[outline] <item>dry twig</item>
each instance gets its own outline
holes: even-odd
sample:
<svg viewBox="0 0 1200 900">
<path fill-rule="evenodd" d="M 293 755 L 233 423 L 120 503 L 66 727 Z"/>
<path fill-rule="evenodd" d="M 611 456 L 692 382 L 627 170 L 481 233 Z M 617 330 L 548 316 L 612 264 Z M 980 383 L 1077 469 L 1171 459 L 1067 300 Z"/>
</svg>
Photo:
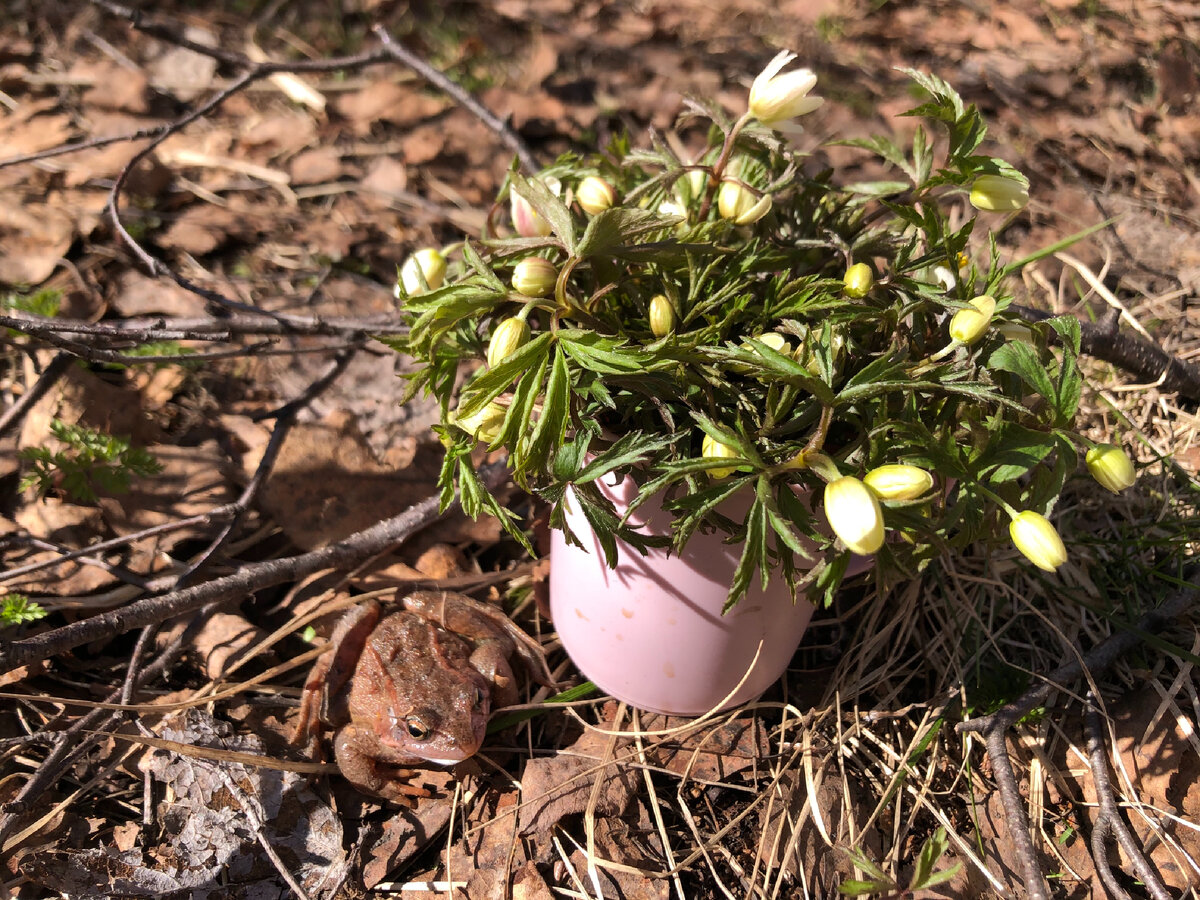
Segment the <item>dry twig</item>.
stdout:
<svg viewBox="0 0 1200 900">
<path fill-rule="evenodd" d="M 1014 724 L 1047 699 L 1053 690 L 1070 683 L 1085 673 L 1098 674 L 1108 669 L 1124 654 L 1140 644 L 1146 634 L 1158 631 L 1193 607 L 1200 588 L 1200 566 L 1193 566 L 1183 574 L 1187 586 L 1178 590 L 1159 607 L 1146 613 L 1132 626 L 1117 632 L 1080 657 L 1059 667 L 1018 698 L 990 714 L 959 723 L 955 728 L 960 734 L 977 733 L 983 737 L 1016 851 L 1019 865 L 1028 895 L 1035 900 L 1048 900 L 1049 895 L 1030 833 L 1030 826 L 1007 749 L 1006 734 Z"/>
</svg>

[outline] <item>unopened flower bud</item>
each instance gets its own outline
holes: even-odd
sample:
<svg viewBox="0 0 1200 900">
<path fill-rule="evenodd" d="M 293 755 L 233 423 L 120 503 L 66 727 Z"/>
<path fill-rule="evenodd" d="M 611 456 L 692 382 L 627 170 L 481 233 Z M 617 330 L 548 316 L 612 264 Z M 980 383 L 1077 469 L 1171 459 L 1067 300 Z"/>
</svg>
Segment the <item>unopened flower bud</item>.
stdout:
<svg viewBox="0 0 1200 900">
<path fill-rule="evenodd" d="M 678 322 L 678 316 L 673 305 L 665 295 L 657 295 L 651 299 L 649 307 L 649 322 L 651 330 L 655 337 L 661 338 L 673 332 Z"/>
<path fill-rule="evenodd" d="M 869 293 L 873 285 L 873 274 L 869 266 L 864 263 L 856 263 L 847 269 L 844 278 L 843 292 L 848 296 L 855 299 L 861 299 Z"/>
<path fill-rule="evenodd" d="M 969 308 L 961 309 L 955 313 L 951 319 L 949 330 L 950 337 L 961 344 L 968 345 L 975 343 L 986 333 L 995 310 L 996 302 L 990 295 L 980 295 L 969 301 Z"/>
<path fill-rule="evenodd" d="M 453 423 L 473 436 L 478 440 L 490 444 L 496 440 L 502 432 L 504 419 L 507 411 L 505 406 L 497 401 L 493 400 L 469 416 L 461 417 L 456 416 Z"/>
<path fill-rule="evenodd" d="M 876 496 L 861 480 L 852 476 L 844 476 L 826 485 L 824 492 L 824 507 L 826 517 L 832 530 L 853 553 L 860 555 L 871 555 L 879 550 L 884 540 L 884 529 L 882 511 Z"/>
<path fill-rule="evenodd" d="M 447 266 L 446 258 L 436 248 L 423 248 L 407 258 L 401 267 L 399 280 L 394 292 L 398 300 L 401 296 L 401 284 L 406 295 L 413 296 L 423 293 L 426 289 L 435 290 L 443 284 Z"/>
<path fill-rule="evenodd" d="M 930 473 L 918 467 L 905 464 L 887 464 L 873 469 L 864 476 L 863 481 L 881 500 L 908 501 L 917 499 L 928 493 L 933 487 L 933 478 Z"/>
<path fill-rule="evenodd" d="M 764 217 L 771 208 L 772 202 L 769 193 L 759 197 L 751 190 L 738 181 L 726 180 L 721 183 L 718 193 L 718 210 L 721 216 L 739 226 L 752 224 Z"/>
<path fill-rule="evenodd" d="M 1027 510 L 1016 515 L 1010 523 L 1010 536 L 1016 548 L 1036 566 L 1046 571 L 1053 572 L 1067 560 L 1067 553 L 1063 542 L 1051 523 L 1039 513 Z"/>
<path fill-rule="evenodd" d="M 503 320 L 496 328 L 493 334 L 487 350 L 487 363 L 489 368 L 493 368 L 526 343 L 530 336 L 530 328 L 524 320 L 514 317 Z"/>
<path fill-rule="evenodd" d="M 543 297 L 554 289 L 558 276 L 558 271 L 552 263 L 541 257 L 526 257 L 515 266 L 511 284 L 517 292 L 527 297 Z"/>
<path fill-rule="evenodd" d="M 611 207 L 615 201 L 615 193 L 613 187 L 605 180 L 597 176 L 587 176 L 579 185 L 576 191 L 576 197 L 582 209 L 590 215 L 595 215 Z"/>
<path fill-rule="evenodd" d="M 1085 457 L 1086 465 L 1090 473 L 1099 484 L 1113 493 L 1117 493 L 1133 485 L 1136 479 L 1136 473 L 1133 463 L 1123 449 L 1113 444 L 1101 444 L 1089 450 Z"/>
<path fill-rule="evenodd" d="M 705 434 L 702 443 L 702 457 L 709 459 L 736 459 L 739 455 L 735 449 Z M 718 479 L 727 477 L 736 471 L 737 467 L 731 466 L 727 467 L 714 467 L 706 470 L 711 477 Z"/>
<path fill-rule="evenodd" d="M 817 82 L 817 77 L 810 69 L 804 68 L 781 74 L 781 70 L 797 56 L 793 53 L 781 50 L 755 79 L 750 90 L 748 106 L 751 114 L 763 124 L 769 126 L 812 112 L 823 103 L 822 98 L 808 95 Z"/>
<path fill-rule="evenodd" d="M 981 175 L 973 182 L 969 197 L 970 203 L 979 210 L 994 212 L 1011 212 L 1021 210 L 1028 204 L 1029 195 L 1027 186 L 1014 178 L 998 175 Z"/>
<path fill-rule="evenodd" d="M 552 230 L 548 221 L 537 212 L 529 202 L 512 190 L 510 196 L 510 209 L 514 230 L 523 237 L 542 237 L 550 235 Z M 561 184 L 555 177 L 547 176 L 541 180 L 557 197 L 561 190 Z"/>
</svg>

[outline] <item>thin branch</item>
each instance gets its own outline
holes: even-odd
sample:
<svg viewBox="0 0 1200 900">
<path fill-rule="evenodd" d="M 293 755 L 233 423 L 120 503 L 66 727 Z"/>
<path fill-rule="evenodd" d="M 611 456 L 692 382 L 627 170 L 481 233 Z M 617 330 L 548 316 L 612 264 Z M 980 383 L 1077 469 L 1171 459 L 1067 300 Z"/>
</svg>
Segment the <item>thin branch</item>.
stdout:
<svg viewBox="0 0 1200 900">
<path fill-rule="evenodd" d="M 344 372 L 355 355 L 355 346 L 339 353 L 330 370 L 314 382 L 299 396 L 285 404 L 273 413 L 276 423 L 254 474 L 234 504 L 235 510 L 224 524 L 219 533 L 178 578 L 174 587 L 184 587 L 200 569 L 219 551 L 251 504 L 274 465 L 285 439 L 295 422 L 297 414 L 333 384 Z"/>
<path fill-rule="evenodd" d="M 93 323 L 80 320 L 50 318 L 26 314 L 0 314 L 0 327 L 10 328 L 35 337 L 44 337 L 49 334 L 72 334 L 109 337 L 115 340 L 142 342 L 176 340 L 225 341 L 239 335 L 276 335 L 358 337 L 370 333 L 403 333 L 406 329 L 392 315 L 380 315 L 362 318 L 285 315 L 274 317 L 254 309 L 251 314 L 235 314 L 228 317 L 182 318 L 154 317 Z"/>
<path fill-rule="evenodd" d="M 1200 368 L 1169 353 L 1157 345 L 1139 337 L 1118 331 L 1115 319 L 1108 319 L 1097 323 L 1081 322 L 1081 351 L 1089 356 L 1111 363 L 1129 372 L 1140 382 L 1155 385 L 1163 392 L 1177 392 L 1190 400 L 1200 400 Z M 1052 318 L 1052 314 L 1014 303 L 1009 308 L 1028 321 L 1037 322 Z"/>
<path fill-rule="evenodd" d="M 296 581 L 323 569 L 351 566 L 405 540 L 409 536 L 440 518 L 439 495 L 434 495 L 397 515 L 334 544 L 295 556 L 246 564 L 231 574 L 191 587 L 158 596 L 144 598 L 131 604 L 37 635 L 12 642 L 0 649 L 0 672 L 8 671 L 98 640 L 107 640 L 123 633 L 193 611 L 211 602 L 242 596 L 282 583 Z M 488 491 L 496 491 L 508 476 L 507 460 L 480 468 L 479 477 Z"/>
<path fill-rule="evenodd" d="M 1085 714 L 1086 744 L 1098 801 L 1098 816 L 1091 838 L 1093 858 L 1110 894 L 1119 898 L 1129 898 L 1128 894 L 1116 881 L 1108 864 L 1105 840 L 1108 836 L 1114 837 L 1128 858 L 1138 879 L 1143 883 L 1154 900 L 1171 900 L 1170 894 L 1145 857 L 1122 817 L 1115 799 L 1108 770 L 1102 721 L 1095 697 L 1089 690 Z"/>
<path fill-rule="evenodd" d="M 445 93 L 474 115 L 517 155 L 523 168 L 528 172 L 536 171 L 538 166 L 536 157 L 531 149 L 507 122 L 502 120 L 480 103 L 462 87 L 424 60 L 397 42 L 382 25 L 377 25 L 372 29 L 382 43 L 382 49 L 393 58 L 401 62 L 419 74 L 427 81 Z"/>
<path fill-rule="evenodd" d="M 960 734 L 979 733 L 984 737 L 986 751 L 1001 798 L 1005 816 L 1027 892 L 1035 900 L 1048 900 L 1048 893 L 1031 835 L 1029 819 L 1018 788 L 1006 742 L 1007 731 L 1020 719 L 1046 700 L 1053 689 L 1069 684 L 1086 672 L 1098 674 L 1108 669 L 1125 653 L 1139 645 L 1147 634 L 1158 631 L 1191 608 L 1200 592 L 1200 566 L 1191 566 L 1184 574 L 1185 587 L 1178 590 L 1161 606 L 1142 615 L 1134 626 L 1118 631 L 1083 655 L 1059 667 L 1020 697 L 988 715 L 958 723 L 956 729 Z"/>
</svg>

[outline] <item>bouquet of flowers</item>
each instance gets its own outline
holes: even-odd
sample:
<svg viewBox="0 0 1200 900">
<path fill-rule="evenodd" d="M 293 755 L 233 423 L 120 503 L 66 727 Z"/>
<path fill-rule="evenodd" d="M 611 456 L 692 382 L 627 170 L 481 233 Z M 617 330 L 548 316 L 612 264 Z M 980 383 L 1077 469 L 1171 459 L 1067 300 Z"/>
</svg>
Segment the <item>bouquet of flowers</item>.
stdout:
<svg viewBox="0 0 1200 900">
<path fill-rule="evenodd" d="M 1005 262 L 993 236 L 972 240 L 977 231 L 1021 210 L 1028 201 L 1028 180 L 1004 160 L 979 153 L 986 131 L 981 115 L 939 77 L 908 71 L 925 100 L 906 114 L 924 119 L 905 150 L 884 136 L 842 142 L 881 156 L 895 180 L 845 184 L 794 143 L 796 120 L 820 106 L 815 75 L 783 51 L 753 81 L 745 113 L 733 121 L 718 107 L 690 100 L 672 136 L 656 136 L 641 149 L 622 136 L 592 156 L 567 155 L 529 178 L 512 168 L 495 210 L 510 210 L 511 223 L 449 247 L 422 249 L 403 264 L 396 289 L 409 329 L 384 340 L 414 359 L 405 399 L 426 391 L 441 405 L 440 436 L 447 450 L 440 484 L 447 504 L 457 489 L 468 513 L 492 512 L 523 542 L 519 522 L 477 480 L 471 456 L 479 445 L 506 450 L 514 482 L 551 505 L 551 526 L 563 528 L 565 503 L 578 504 L 614 565 L 618 539 L 640 549 L 658 541 L 680 550 L 698 529 L 720 529 L 741 547 L 741 560 L 728 591 L 733 604 L 754 579 L 780 578 L 813 597 L 836 590 L 852 554 L 873 555 L 880 578 L 906 578 L 932 558 L 1004 532 L 1033 564 L 1051 572 L 1067 559 L 1063 543 L 1047 517 L 1082 451 L 1095 478 L 1114 491 L 1133 483 L 1134 467 L 1119 446 L 1092 444 L 1073 428 L 1081 387 L 1078 322 L 1070 316 L 1029 323 L 1010 311 L 1009 279 L 1019 267 L 1065 246 L 1065 241 L 1023 261 Z M 669 537 L 645 536 L 629 525 L 629 514 L 652 496 L 674 517 Z M 616 509 L 599 484 L 610 472 L 633 477 L 639 490 L 630 508 Z M 726 516 L 722 504 L 737 493 L 752 498 L 745 515 Z"/>
</svg>

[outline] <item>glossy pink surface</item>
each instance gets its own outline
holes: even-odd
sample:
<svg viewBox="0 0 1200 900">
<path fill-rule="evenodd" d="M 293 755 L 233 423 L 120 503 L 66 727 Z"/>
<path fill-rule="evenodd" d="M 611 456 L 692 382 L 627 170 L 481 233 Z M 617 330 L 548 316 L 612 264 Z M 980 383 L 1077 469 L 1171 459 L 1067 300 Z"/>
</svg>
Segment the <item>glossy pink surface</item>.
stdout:
<svg viewBox="0 0 1200 900">
<path fill-rule="evenodd" d="M 782 579 L 773 579 L 765 594 L 756 581 L 748 594 L 727 615 L 720 614 L 742 548 L 723 544 L 721 534 L 695 534 L 681 558 L 656 549 L 644 557 L 633 548 L 620 544 L 620 561 L 617 569 L 607 569 L 599 544 L 576 505 L 566 519 L 587 549 L 568 546 L 561 532 L 553 531 L 550 586 L 552 619 L 566 649 L 582 672 L 608 693 L 641 709 L 680 715 L 700 715 L 717 706 L 728 707 L 756 698 L 784 672 L 813 614 L 813 606 L 802 597 L 794 604 Z M 653 501 L 639 509 L 631 521 L 645 533 L 668 534 L 670 517 Z M 632 496 L 631 480 L 609 490 L 618 506 Z M 725 510 L 732 517 L 745 510 Z"/>
</svg>

